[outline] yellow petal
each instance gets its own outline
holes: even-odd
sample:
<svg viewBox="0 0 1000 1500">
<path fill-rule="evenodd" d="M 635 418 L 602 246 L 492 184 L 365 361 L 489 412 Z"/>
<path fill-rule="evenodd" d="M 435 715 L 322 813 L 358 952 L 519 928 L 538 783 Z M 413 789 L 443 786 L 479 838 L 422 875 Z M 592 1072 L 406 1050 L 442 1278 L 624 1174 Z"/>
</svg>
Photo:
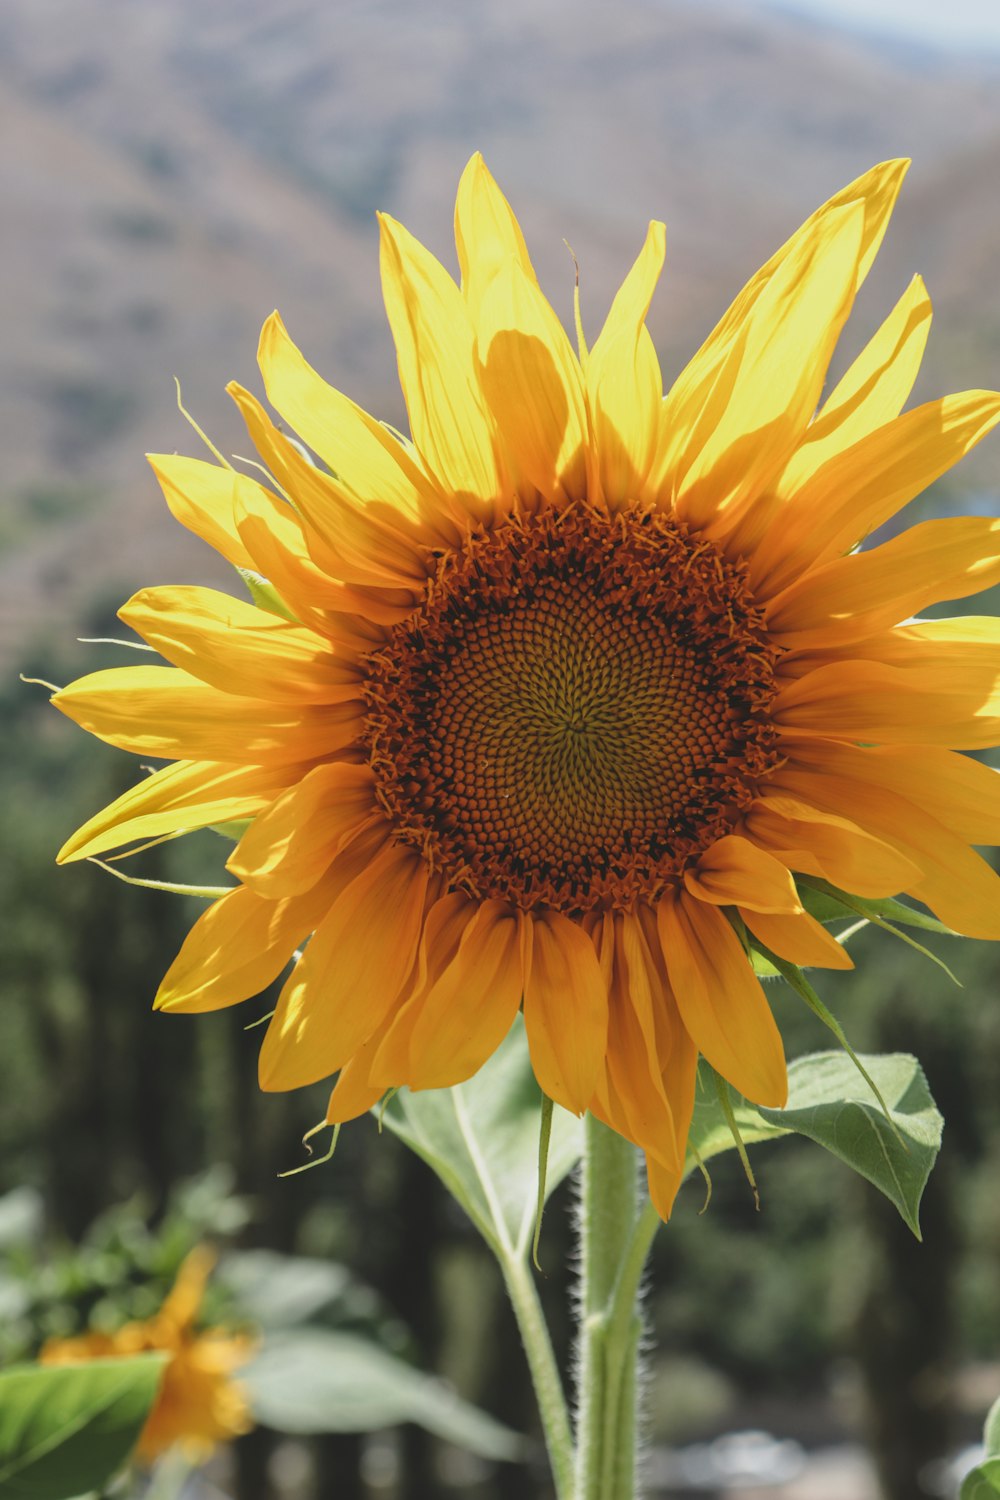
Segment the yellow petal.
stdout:
<svg viewBox="0 0 1000 1500">
<path fill-rule="evenodd" d="M 533 486 L 549 499 L 578 496 L 583 490 L 588 429 L 581 369 L 561 324 L 535 282 L 511 259 L 493 278 L 481 300 L 476 331 L 481 384 L 520 487 Z"/>
<path fill-rule="evenodd" d="M 1000 646 L 992 645 L 977 653 L 962 643 L 926 643 L 910 665 L 888 665 L 866 660 L 832 662 L 783 685 L 771 710 L 775 722 L 794 731 L 880 743 L 933 744 L 952 749 L 986 748 L 1000 743 Z"/>
<path fill-rule="evenodd" d="M 462 173 L 457 193 L 455 216 L 455 235 L 462 289 L 475 326 L 483 293 L 497 271 L 513 259 L 529 279 L 535 280 L 535 275 L 521 230 L 509 204 L 489 172 L 481 154 L 476 152 Z"/>
<path fill-rule="evenodd" d="M 417 519 L 433 507 L 436 494 L 412 455 L 387 429 L 341 393 L 322 380 L 290 339 L 277 311 L 264 324 L 257 356 L 269 401 L 341 481 L 362 501 L 384 502 Z"/>
<path fill-rule="evenodd" d="M 188 586 L 143 589 L 119 610 L 119 617 L 174 665 L 226 693 L 263 698 L 271 702 L 304 703 L 338 702 L 358 697 L 361 686 L 361 670 L 349 660 L 337 659 L 324 638 L 243 601 L 211 589 Z"/>
<path fill-rule="evenodd" d="M 475 368 L 473 327 L 461 292 L 438 261 L 401 225 L 386 215 L 380 215 L 383 297 L 396 348 L 400 381 L 407 407 L 413 440 L 423 459 L 444 490 L 467 497 L 478 505 L 494 501 L 502 486 L 495 453 L 493 425 L 483 400 Z"/>
<path fill-rule="evenodd" d="M 780 478 L 778 488 L 781 494 L 792 495 L 827 461 L 899 416 L 916 380 L 928 336 L 932 312 L 930 299 L 921 277 L 915 276 L 900 300 L 830 394 Z"/>
<path fill-rule="evenodd" d="M 704 527 L 724 511 L 736 511 L 772 478 L 801 439 L 814 412 L 837 337 L 849 311 L 856 281 L 864 218 L 860 203 L 824 214 L 775 271 L 720 370 L 692 430 L 669 434 L 676 448 L 674 492 L 678 515 L 693 524 Z"/>
<path fill-rule="evenodd" d="M 764 606 L 769 629 L 786 647 L 828 647 L 867 638 L 941 600 L 965 597 L 1000 581 L 1000 519 L 973 516 L 927 521 L 868 551 L 837 559 L 808 572 Z"/>
<path fill-rule="evenodd" d="M 783 792 L 758 799 L 745 816 L 745 831 L 751 839 L 794 870 L 824 878 L 836 886 L 860 896 L 878 898 L 897 894 L 920 878 L 920 869 L 907 857 L 846 816 L 833 815 Z"/>
<path fill-rule="evenodd" d="M 611 503 L 647 499 L 645 482 L 658 440 L 662 385 L 659 364 L 644 321 L 662 269 L 665 253 L 665 225 L 654 220 L 649 226 L 644 247 L 617 294 L 603 328 L 588 357 L 586 371 L 588 402 L 599 456 L 602 491 Z"/>
<path fill-rule="evenodd" d="M 371 586 L 409 587 L 426 582 L 427 570 L 413 539 L 422 531 L 410 514 L 382 501 L 359 502 L 346 487 L 318 467 L 273 424 L 257 400 L 234 381 L 226 387 L 239 409 L 254 443 L 279 485 L 293 500 L 297 512 L 306 519 L 305 537 L 312 544 L 314 560 L 335 579 Z M 453 543 L 458 535 L 453 532 L 446 538 Z"/>
<path fill-rule="evenodd" d="M 823 446 L 826 460 L 804 479 L 799 494 L 788 490 L 789 497 L 771 517 L 751 560 L 751 576 L 759 597 L 769 597 L 792 582 L 809 567 L 837 558 L 890 518 L 958 462 L 1000 422 L 1000 396 L 988 391 L 969 391 L 927 403 L 838 450 L 839 432 L 834 432 Z M 790 483 L 787 472 L 781 484 Z"/>
<path fill-rule="evenodd" d="M 258 815 L 243 835 L 227 863 L 227 868 L 258 893 L 272 899 L 293 895 L 312 886 L 344 845 L 374 816 L 382 816 L 375 799 L 375 779 L 368 766 L 335 761 L 317 766 Z"/>
<path fill-rule="evenodd" d="M 656 910 L 666 968 L 683 1023 L 696 1047 L 722 1076 L 752 1102 L 769 1107 L 783 1107 L 787 1097 L 787 1078 L 781 1038 L 766 999 L 734 930 L 720 910 L 684 893 L 666 895 Z"/>
<path fill-rule="evenodd" d="M 803 244 L 812 240 L 820 223 L 833 212 L 858 202 L 863 207 L 861 246 L 856 269 L 856 289 L 863 281 L 878 250 L 909 162 L 895 159 L 872 168 L 820 207 L 747 283 L 696 355 L 678 378 L 664 403 L 660 427 L 664 437 L 662 456 L 664 476 L 671 471 L 673 459 L 671 438 L 674 433 L 687 431 L 702 408 L 735 341 L 755 314 L 763 294 L 790 258 L 800 254 Z"/>
<path fill-rule="evenodd" d="M 147 458 L 158 480 L 171 513 L 178 522 L 207 542 L 236 567 L 253 569 L 254 565 L 238 533 L 233 512 L 234 471 L 216 464 L 179 455 L 149 454 Z"/>
<path fill-rule="evenodd" d="M 767 913 L 741 906 L 738 910 L 747 927 L 770 951 L 789 962 L 802 967 L 812 966 L 846 970 L 854 967 L 853 962 L 844 946 L 819 922 L 806 911 L 796 913 Z"/>
<path fill-rule="evenodd" d="M 524 981 L 521 926 L 523 919 L 505 903 L 491 900 L 482 903 L 466 925 L 457 952 L 418 1001 L 410 1041 L 410 1079 L 413 1089 L 448 1087 L 470 1078 L 500 1045 L 513 1023 L 521 1001 Z"/>
<path fill-rule="evenodd" d="M 362 727 L 358 704 L 352 702 L 317 706 L 273 703 L 224 693 L 175 668 L 143 667 L 112 668 L 82 677 L 53 696 L 55 706 L 98 738 L 127 750 L 157 757 L 275 765 L 318 758 L 349 745 Z"/>
<path fill-rule="evenodd" d="M 730 835 L 719 840 L 702 855 L 695 866 L 684 875 L 686 888 L 699 899 L 717 905 L 745 905 L 762 912 L 796 912 L 802 909 L 794 883 L 787 868 L 758 846 L 737 835 Z"/>
<path fill-rule="evenodd" d="M 582 1114 L 590 1103 L 604 1059 L 608 1032 L 608 995 L 593 943 L 581 927 L 554 910 L 532 918 L 531 963 L 524 990 L 524 1016 L 533 1069 L 542 1089 L 550 1098 L 575 1114 Z"/>
<path fill-rule="evenodd" d="M 139 840 L 152 839 L 181 830 L 190 831 L 214 824 L 240 820 L 255 815 L 300 774 L 298 766 L 250 767 L 179 761 L 150 774 L 85 823 L 64 845 L 56 858 L 59 864 L 84 858 Z"/>
<path fill-rule="evenodd" d="M 283 989 L 260 1051 L 260 1083 L 263 1090 L 289 1090 L 318 1081 L 343 1067 L 385 1019 L 405 982 L 415 955 L 424 916 L 429 869 L 419 854 L 406 846 L 390 843 L 371 859 L 333 904 Z"/>
</svg>

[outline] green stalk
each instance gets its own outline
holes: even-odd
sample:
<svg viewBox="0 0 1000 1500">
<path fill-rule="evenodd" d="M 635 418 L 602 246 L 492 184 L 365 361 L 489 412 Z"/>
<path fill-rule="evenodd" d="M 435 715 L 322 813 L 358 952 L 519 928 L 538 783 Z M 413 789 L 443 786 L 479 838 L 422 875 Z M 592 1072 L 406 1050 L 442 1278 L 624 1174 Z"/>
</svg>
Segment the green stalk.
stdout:
<svg viewBox="0 0 1000 1500">
<path fill-rule="evenodd" d="M 525 1350 L 540 1414 L 558 1500 L 573 1500 L 573 1446 L 569 1418 L 561 1379 L 531 1271 L 520 1256 L 500 1256 L 500 1264 Z"/>
<path fill-rule="evenodd" d="M 655 1229 L 648 1207 L 639 1215 L 637 1187 L 637 1153 L 630 1143 L 588 1115 L 578 1224 L 581 1264 L 579 1321 L 578 1427 L 574 1500 L 635 1500 L 638 1349 L 641 1325 L 637 1301 L 642 1272 Z"/>
</svg>

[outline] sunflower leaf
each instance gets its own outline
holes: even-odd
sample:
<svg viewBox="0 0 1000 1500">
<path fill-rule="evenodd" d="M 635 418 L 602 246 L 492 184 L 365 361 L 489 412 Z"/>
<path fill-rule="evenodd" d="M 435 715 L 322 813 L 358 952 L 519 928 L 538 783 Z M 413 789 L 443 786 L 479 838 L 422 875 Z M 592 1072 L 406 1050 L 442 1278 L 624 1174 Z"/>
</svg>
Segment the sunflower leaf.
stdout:
<svg viewBox="0 0 1000 1500">
<path fill-rule="evenodd" d="M 63 1500 L 91 1490 L 103 1490 L 127 1462 L 158 1391 L 166 1356 L 156 1353 L 125 1359 L 102 1359 L 74 1365 L 27 1366 L 0 1373 L 0 1492 L 5 1500 Z"/>
<path fill-rule="evenodd" d="M 789 1098 L 785 1109 L 757 1108 L 730 1089 L 732 1111 L 745 1145 L 796 1133 L 814 1140 L 876 1186 L 895 1205 L 904 1221 L 919 1239 L 919 1203 L 940 1145 L 943 1121 L 934 1104 L 918 1061 L 907 1054 L 862 1055 L 859 1059 L 883 1097 L 892 1125 L 886 1119 L 878 1100 L 845 1053 L 825 1052 L 798 1059 L 789 1066 Z M 733 1146 L 733 1138 L 704 1063 L 699 1072 L 685 1175 L 696 1169 L 698 1158 L 703 1162 Z"/>
<path fill-rule="evenodd" d="M 493 1460 L 514 1460 L 524 1456 L 526 1442 L 516 1433 L 457 1396 L 451 1389 L 368 1340 L 351 1333 L 305 1327 L 268 1335 L 254 1361 L 240 1371 L 240 1382 L 248 1393 L 255 1420 L 278 1431 L 303 1435 L 333 1432 L 366 1432 L 413 1422 L 452 1443 Z"/>
<path fill-rule="evenodd" d="M 412 1092 L 402 1088 L 391 1098 L 382 1114 L 383 1123 L 431 1166 L 500 1258 L 525 1255 L 530 1247 L 538 1208 L 539 1127 L 543 1100 L 531 1068 L 523 1022 L 519 1017 L 504 1043 L 470 1082 L 446 1089 Z M 573 1168 L 582 1153 L 582 1124 L 562 1109 L 554 1107 L 543 1196 L 547 1199 Z"/>
<path fill-rule="evenodd" d="M 958 1500 L 995 1500 L 1000 1494 L 1000 1457 L 988 1457 L 983 1463 L 976 1466 L 963 1479 Z"/>
</svg>

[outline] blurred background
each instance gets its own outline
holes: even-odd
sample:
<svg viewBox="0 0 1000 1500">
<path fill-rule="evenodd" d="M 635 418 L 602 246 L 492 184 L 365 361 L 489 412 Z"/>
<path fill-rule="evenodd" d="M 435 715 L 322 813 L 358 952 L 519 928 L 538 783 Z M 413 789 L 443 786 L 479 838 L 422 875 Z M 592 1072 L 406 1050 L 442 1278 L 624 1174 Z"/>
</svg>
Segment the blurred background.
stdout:
<svg viewBox="0 0 1000 1500">
<path fill-rule="evenodd" d="M 76 638 L 115 634 L 114 609 L 150 582 L 235 585 L 222 562 L 169 519 L 142 452 L 199 450 L 173 389 L 223 450 L 245 453 L 247 441 L 222 389 L 230 377 L 254 386 L 257 329 L 275 304 L 314 365 L 381 418 L 404 422 L 378 284 L 375 208 L 389 210 L 454 266 L 449 227 L 457 175 L 479 148 L 519 213 L 544 287 L 568 321 L 576 252 L 585 322 L 593 334 L 653 215 L 668 221 L 668 267 L 649 321 L 669 379 L 755 267 L 828 195 L 886 155 L 915 158 L 901 205 L 837 359 L 841 368 L 917 271 L 925 275 L 937 312 L 917 399 L 1000 379 L 1000 13 L 994 1 L 719 3 L 714 0 L 332 0 L 4 0 L 0 12 L 0 180 L 3 252 L 0 375 L 0 802 L 3 824 L 0 876 L 0 1362 L 31 1358 L 44 1337 L 151 1311 L 190 1245 L 204 1236 L 238 1253 L 231 1279 L 243 1310 L 312 1285 L 288 1317 L 317 1329 L 357 1331 L 533 1439 L 538 1434 L 513 1322 L 488 1255 L 424 1166 L 366 1120 L 344 1132 L 334 1161 L 287 1179 L 326 1093 L 257 1094 L 253 1020 L 269 1002 L 192 1020 L 150 1014 L 150 997 L 195 913 L 184 899 L 129 888 L 90 866 L 55 869 L 52 855 L 72 828 L 134 781 L 135 763 L 65 723 L 17 673 L 58 682 L 129 656 Z M 955 1495 L 962 1460 L 1000 1386 L 1000 1097 L 990 1065 L 1000 1054 L 997 959 L 986 945 L 938 944 L 965 988 L 877 933 L 857 938 L 858 976 L 825 978 L 823 992 L 859 1048 L 915 1051 L 947 1120 L 944 1150 L 925 1199 L 920 1246 L 873 1191 L 804 1141 L 757 1148 L 760 1214 L 736 1163 L 721 1160 L 708 1213 L 691 1183 L 657 1246 L 647 1305 L 652 1335 L 647 1405 L 652 1496 L 743 1495 L 760 1500 L 901 1500 Z M 235 1500 L 526 1499 L 550 1494 L 537 1452 L 513 1463 L 448 1442 L 448 1421 L 406 1422 L 358 1399 L 371 1434 L 290 1435 L 287 1413 L 218 1457 L 212 1483 Z M 994 441 L 916 506 L 922 514 L 998 509 L 1000 453 Z M 566 1363 L 570 1188 L 562 1188 L 545 1220 L 541 1288 Z M 142 875 L 217 882 L 226 848 L 211 832 L 143 856 Z M 774 1001 L 794 1053 L 826 1047 L 826 1034 L 778 991 Z M 308 1404 L 309 1381 L 284 1393 Z"/>
</svg>

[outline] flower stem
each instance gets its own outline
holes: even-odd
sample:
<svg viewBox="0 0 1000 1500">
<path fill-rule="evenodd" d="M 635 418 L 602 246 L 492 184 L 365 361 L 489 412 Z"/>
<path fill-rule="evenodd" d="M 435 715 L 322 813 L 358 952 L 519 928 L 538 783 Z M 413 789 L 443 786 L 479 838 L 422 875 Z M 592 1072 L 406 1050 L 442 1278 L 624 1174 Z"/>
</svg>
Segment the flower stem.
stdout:
<svg viewBox="0 0 1000 1500">
<path fill-rule="evenodd" d="M 573 1445 L 568 1412 L 562 1383 L 531 1271 L 522 1258 L 513 1254 L 500 1259 L 503 1275 L 526 1353 L 541 1418 L 556 1491 L 557 1500 L 572 1500 L 573 1472 Z"/>
<path fill-rule="evenodd" d="M 649 1204 L 639 1213 L 636 1150 L 627 1141 L 588 1115 L 578 1227 L 581 1255 L 579 1406 L 574 1500 L 635 1500 L 638 1347 L 641 1328 L 638 1294 L 642 1273 L 658 1220 Z"/>
</svg>

